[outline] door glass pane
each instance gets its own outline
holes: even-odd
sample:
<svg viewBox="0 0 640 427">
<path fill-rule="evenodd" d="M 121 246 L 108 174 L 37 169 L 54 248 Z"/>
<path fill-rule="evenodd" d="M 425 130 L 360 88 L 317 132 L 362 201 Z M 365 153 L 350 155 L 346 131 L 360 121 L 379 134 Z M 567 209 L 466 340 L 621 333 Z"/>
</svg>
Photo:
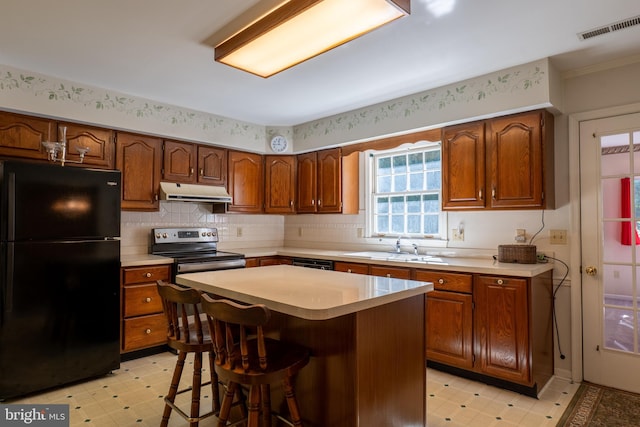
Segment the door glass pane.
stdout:
<svg viewBox="0 0 640 427">
<path fill-rule="evenodd" d="M 603 342 L 606 349 L 629 352 L 638 352 L 638 285 L 638 274 L 640 270 L 638 266 L 636 248 L 640 241 L 640 236 L 637 231 L 638 218 L 640 217 L 640 177 L 636 177 L 631 171 L 640 170 L 640 156 L 636 153 L 631 143 L 638 137 L 629 132 L 601 137 L 601 192 L 603 249 L 602 284 Z"/>
</svg>

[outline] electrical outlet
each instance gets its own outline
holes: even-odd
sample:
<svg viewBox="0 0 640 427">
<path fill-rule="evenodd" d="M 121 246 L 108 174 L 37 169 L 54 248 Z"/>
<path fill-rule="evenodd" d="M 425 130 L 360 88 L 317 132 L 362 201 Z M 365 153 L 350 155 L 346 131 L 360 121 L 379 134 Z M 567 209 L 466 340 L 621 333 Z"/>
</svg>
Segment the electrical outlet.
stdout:
<svg viewBox="0 0 640 427">
<path fill-rule="evenodd" d="M 459 227 L 454 229 L 452 229 L 452 240 L 455 241 L 464 241 L 464 233 L 460 231 Z"/>
<path fill-rule="evenodd" d="M 515 240 L 517 242 L 526 242 L 526 229 L 516 229 L 516 233 Z"/>
<path fill-rule="evenodd" d="M 243 233 L 243 231 L 241 227 L 238 227 L 237 230 L 237 237 L 242 237 Z"/>
<path fill-rule="evenodd" d="M 567 244 L 567 230 L 561 229 L 553 229 L 549 231 L 550 240 L 550 244 L 557 245 L 563 245 Z"/>
</svg>

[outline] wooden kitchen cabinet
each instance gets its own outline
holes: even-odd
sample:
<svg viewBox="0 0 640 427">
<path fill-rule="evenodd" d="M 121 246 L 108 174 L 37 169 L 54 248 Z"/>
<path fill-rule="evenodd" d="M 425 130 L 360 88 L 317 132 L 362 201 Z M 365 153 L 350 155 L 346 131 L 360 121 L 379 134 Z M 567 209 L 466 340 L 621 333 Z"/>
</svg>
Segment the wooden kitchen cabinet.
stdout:
<svg viewBox="0 0 640 427">
<path fill-rule="evenodd" d="M 65 163 L 65 166 L 88 167 L 106 169 L 115 169 L 115 134 L 114 130 L 71 123 L 66 123 L 60 122 L 57 127 L 66 126 L 67 128 L 66 134 L 67 142 L 66 160 L 75 161 L 80 161 L 80 156 L 77 148 L 88 148 L 89 150 L 85 155 L 82 163 Z"/>
<path fill-rule="evenodd" d="M 118 132 L 116 143 L 116 168 L 122 172 L 122 210 L 157 211 L 159 207 L 159 185 L 161 176 L 162 160 L 162 140 L 158 138 L 121 132 Z"/>
<path fill-rule="evenodd" d="M 340 147 L 316 152 L 302 154 L 297 156 L 297 176 L 298 180 L 297 193 L 297 213 L 358 213 L 358 189 L 358 153 L 353 153 L 348 156 L 343 156 Z"/>
<path fill-rule="evenodd" d="M 545 110 L 537 110 L 529 112 L 443 128 L 442 135 L 443 210 L 478 209 L 554 209 L 553 115 Z"/>
<path fill-rule="evenodd" d="M 222 148 L 210 146 L 198 145 L 197 148 L 197 183 L 204 184 L 222 186 L 226 186 L 227 178 L 227 150 Z"/>
<path fill-rule="evenodd" d="M 196 183 L 196 164 L 197 148 L 195 144 L 184 142 L 165 140 L 163 143 L 163 158 L 162 179 L 165 181 L 181 183 Z"/>
<path fill-rule="evenodd" d="M 222 148 L 200 145 L 186 142 L 165 140 L 163 152 L 163 180 L 171 182 L 195 184 L 199 184 L 218 185 L 222 186 L 226 185 L 227 167 L 227 150 Z"/>
<path fill-rule="evenodd" d="M 474 122 L 444 128 L 442 139 L 442 187 L 443 209 L 460 209 L 483 208 L 485 204 L 485 122 Z"/>
<path fill-rule="evenodd" d="M 434 291 L 427 293 L 425 301 L 426 307 L 426 354 L 427 360 L 439 362 L 452 366 L 464 369 L 473 369 L 473 305 L 472 286 L 473 276 L 468 274 L 421 270 L 416 270 L 414 276 L 415 280 L 430 282 L 434 283 Z"/>
<path fill-rule="evenodd" d="M 497 118 L 487 121 L 486 134 L 488 187 L 491 195 L 489 201 L 491 208 L 530 208 L 537 209 L 554 208 L 553 151 L 553 115 L 545 111 L 536 111 L 527 113 Z"/>
<path fill-rule="evenodd" d="M 263 212 L 264 202 L 264 163 L 263 156 L 253 153 L 229 150 L 228 155 L 228 191 L 232 197 L 233 202 L 226 207 L 229 212 L 257 213 Z"/>
<path fill-rule="evenodd" d="M 495 377 L 519 383 L 531 384 L 531 360 L 529 356 L 530 348 L 529 325 L 528 283 L 526 279 L 522 279 L 502 277 L 477 276 L 475 286 L 477 354 L 479 355 L 479 372 Z"/>
<path fill-rule="evenodd" d="M 122 275 L 122 316 L 121 353 L 162 345 L 166 343 L 167 325 L 160 296 L 157 291 L 156 280 L 170 280 L 171 274 L 171 265 L 153 266 L 126 267 L 121 269 Z"/>
<path fill-rule="evenodd" d="M 47 160 L 48 155 L 42 144 L 43 141 L 58 141 L 57 126 L 56 122 L 52 120 L 4 112 L 0 112 L 0 156 L 30 159 Z"/>
<path fill-rule="evenodd" d="M 334 264 L 334 270 L 337 271 L 358 274 L 369 274 L 369 265 L 360 263 L 351 263 L 347 262 L 335 261 Z"/>
<path fill-rule="evenodd" d="M 267 155 L 265 158 L 265 213 L 269 213 L 288 214 L 295 213 L 296 179 L 296 156 L 288 156 Z"/>
</svg>

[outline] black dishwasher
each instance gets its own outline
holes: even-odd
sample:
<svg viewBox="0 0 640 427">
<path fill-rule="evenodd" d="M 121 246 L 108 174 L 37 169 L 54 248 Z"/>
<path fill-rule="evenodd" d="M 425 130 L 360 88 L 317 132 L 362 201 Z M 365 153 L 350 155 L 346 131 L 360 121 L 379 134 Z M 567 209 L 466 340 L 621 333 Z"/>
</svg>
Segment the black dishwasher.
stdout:
<svg viewBox="0 0 640 427">
<path fill-rule="evenodd" d="M 302 258 L 292 258 L 292 266 L 299 266 L 308 268 L 312 268 L 326 270 L 334 270 L 333 261 L 329 260 L 325 260 Z"/>
</svg>

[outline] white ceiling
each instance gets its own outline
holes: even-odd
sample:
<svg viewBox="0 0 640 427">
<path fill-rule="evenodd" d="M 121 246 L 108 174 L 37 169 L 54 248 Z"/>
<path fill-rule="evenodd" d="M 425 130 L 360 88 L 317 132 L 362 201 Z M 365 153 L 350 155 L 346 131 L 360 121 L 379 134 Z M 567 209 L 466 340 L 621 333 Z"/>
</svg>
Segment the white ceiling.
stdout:
<svg viewBox="0 0 640 427">
<path fill-rule="evenodd" d="M 640 25 L 584 41 L 578 40 L 577 33 L 640 15 L 640 2 L 635 0 L 412 0 L 411 15 L 272 77 L 265 79 L 213 62 L 213 48 L 203 43 L 216 30 L 258 1 L 251 0 L 1 0 L 0 5 L 0 63 L 27 70 L 179 106 L 262 125 L 291 126 L 547 57 L 562 71 L 577 69 L 619 58 L 640 56 Z"/>
</svg>

